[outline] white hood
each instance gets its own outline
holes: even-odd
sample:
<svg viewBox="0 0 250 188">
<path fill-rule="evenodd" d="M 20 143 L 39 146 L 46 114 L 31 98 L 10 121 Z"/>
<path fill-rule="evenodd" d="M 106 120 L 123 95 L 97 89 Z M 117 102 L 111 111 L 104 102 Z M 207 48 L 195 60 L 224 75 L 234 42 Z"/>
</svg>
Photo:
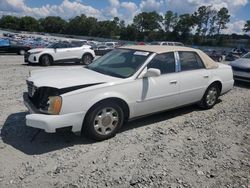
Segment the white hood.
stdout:
<svg viewBox="0 0 250 188">
<path fill-rule="evenodd" d="M 31 76 L 28 79 L 28 81 L 32 81 L 36 87 L 51 87 L 60 89 L 75 86 L 88 84 L 103 83 L 111 82 L 121 79 L 119 78 L 113 77 L 102 74 L 82 67 L 75 67 L 73 68 L 53 68 L 40 70 L 36 70 L 31 72 Z"/>
<path fill-rule="evenodd" d="M 35 48 L 30 50 L 27 52 L 33 53 L 42 51 L 46 48 Z"/>
</svg>

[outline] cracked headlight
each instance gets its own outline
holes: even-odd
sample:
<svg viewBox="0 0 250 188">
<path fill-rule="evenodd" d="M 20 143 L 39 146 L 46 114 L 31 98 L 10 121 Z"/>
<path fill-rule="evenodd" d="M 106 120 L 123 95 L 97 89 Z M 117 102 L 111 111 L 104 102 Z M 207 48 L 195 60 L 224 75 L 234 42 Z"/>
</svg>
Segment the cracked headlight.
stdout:
<svg viewBox="0 0 250 188">
<path fill-rule="evenodd" d="M 48 108 L 48 112 L 47 113 L 54 115 L 58 115 L 60 112 L 62 104 L 62 98 L 59 96 L 51 96 L 49 97 L 48 106 L 49 104 Z"/>
</svg>

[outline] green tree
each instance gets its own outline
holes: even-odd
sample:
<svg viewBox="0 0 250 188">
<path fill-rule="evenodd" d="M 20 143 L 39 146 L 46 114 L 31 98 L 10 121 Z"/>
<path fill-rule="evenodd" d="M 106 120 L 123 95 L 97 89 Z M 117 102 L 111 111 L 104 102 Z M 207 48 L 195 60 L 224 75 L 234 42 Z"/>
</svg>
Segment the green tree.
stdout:
<svg viewBox="0 0 250 188">
<path fill-rule="evenodd" d="M 244 26 L 243 31 L 245 32 L 249 32 L 250 30 L 250 20 L 247 20 Z"/>
<path fill-rule="evenodd" d="M 157 12 L 153 11 L 154 12 L 143 12 L 139 14 L 134 17 L 133 22 L 134 26 L 141 32 L 150 31 L 158 30 L 161 29 L 161 24 L 163 20 L 162 16 L 160 16 Z"/>
<path fill-rule="evenodd" d="M 186 42 L 191 42 L 187 40 L 190 39 L 190 33 L 192 28 L 195 24 L 194 18 L 189 14 L 184 14 L 179 16 L 179 19 L 176 26 L 174 27 L 174 31 L 172 32 L 176 33 L 177 36 L 181 41 Z"/>
<path fill-rule="evenodd" d="M 196 12 L 194 12 L 193 16 L 195 23 L 197 26 L 196 33 L 199 35 L 203 34 L 201 35 L 205 36 L 208 30 L 209 25 L 209 21 L 211 17 L 212 7 L 213 6 L 201 6 L 201 8 L 200 6 Z"/>
<path fill-rule="evenodd" d="M 14 16 L 10 16 L 8 15 L 6 16 L 2 16 L 2 18 L 0 20 L 0 27 L 3 28 L 16 30 L 20 30 L 20 18 Z"/>
<path fill-rule="evenodd" d="M 22 30 L 27 31 L 38 31 L 39 29 L 39 22 L 34 18 L 29 16 L 25 16 L 25 17 L 20 18 L 20 27 L 18 27 Z"/>
<path fill-rule="evenodd" d="M 217 18 L 217 34 L 221 34 L 220 33 L 222 29 L 226 29 L 227 28 L 226 25 L 229 21 L 230 23 L 230 17 L 229 12 L 227 8 L 224 7 L 222 8 L 218 11 Z"/>
<path fill-rule="evenodd" d="M 44 19 L 40 20 L 40 23 L 44 31 L 44 32 L 53 33 L 64 33 L 65 29 L 67 25 L 67 22 L 63 19 L 61 17 L 49 16 Z"/>
<path fill-rule="evenodd" d="M 166 32 L 170 32 L 170 30 L 174 28 L 176 25 L 178 20 L 178 16 L 177 13 L 173 13 L 173 12 L 169 10 L 170 11 L 167 11 L 164 17 L 164 22 L 165 30 Z"/>
</svg>

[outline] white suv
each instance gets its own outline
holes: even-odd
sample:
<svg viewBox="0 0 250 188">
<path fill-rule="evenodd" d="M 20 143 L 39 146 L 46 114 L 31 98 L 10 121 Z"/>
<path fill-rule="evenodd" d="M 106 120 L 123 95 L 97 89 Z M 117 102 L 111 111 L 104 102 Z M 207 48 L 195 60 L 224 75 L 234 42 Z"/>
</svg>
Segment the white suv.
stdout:
<svg viewBox="0 0 250 188">
<path fill-rule="evenodd" d="M 24 57 L 25 62 L 32 63 L 38 63 L 45 66 L 48 66 L 54 63 L 59 62 L 81 62 L 85 64 L 90 64 L 95 57 L 95 53 L 94 52 L 89 45 L 85 45 L 84 43 L 80 43 L 72 42 L 73 43 L 65 42 L 57 42 L 59 43 L 54 43 L 49 46 L 46 48 L 40 48 L 32 49 L 27 52 Z"/>
</svg>

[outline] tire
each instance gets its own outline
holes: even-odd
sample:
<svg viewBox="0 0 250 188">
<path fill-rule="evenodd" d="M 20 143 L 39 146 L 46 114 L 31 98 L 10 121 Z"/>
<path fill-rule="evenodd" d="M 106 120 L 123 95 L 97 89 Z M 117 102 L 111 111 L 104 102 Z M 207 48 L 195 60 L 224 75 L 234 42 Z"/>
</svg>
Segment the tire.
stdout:
<svg viewBox="0 0 250 188">
<path fill-rule="evenodd" d="M 98 141 L 100 141 L 108 139 L 114 137 L 123 124 L 124 120 L 124 113 L 121 107 L 117 104 L 113 102 L 104 102 L 99 104 L 98 104 L 91 109 L 90 110 L 87 114 L 85 119 L 84 124 L 82 131 L 82 134 L 85 135 L 91 139 Z"/>
<path fill-rule="evenodd" d="M 26 51 L 25 50 L 21 50 L 17 53 L 20 55 L 24 55 Z"/>
<path fill-rule="evenodd" d="M 216 103 L 220 94 L 220 90 L 218 84 L 213 84 L 209 86 L 206 91 L 199 105 L 201 108 L 206 109 L 211 109 Z"/>
<path fill-rule="evenodd" d="M 91 64 L 93 59 L 92 55 L 88 54 L 86 54 L 82 56 L 82 60 L 83 64 L 87 65 Z"/>
<path fill-rule="evenodd" d="M 43 55 L 40 57 L 40 61 L 39 61 L 42 66 L 48 66 L 52 64 L 53 62 L 52 58 L 48 55 Z"/>
</svg>

